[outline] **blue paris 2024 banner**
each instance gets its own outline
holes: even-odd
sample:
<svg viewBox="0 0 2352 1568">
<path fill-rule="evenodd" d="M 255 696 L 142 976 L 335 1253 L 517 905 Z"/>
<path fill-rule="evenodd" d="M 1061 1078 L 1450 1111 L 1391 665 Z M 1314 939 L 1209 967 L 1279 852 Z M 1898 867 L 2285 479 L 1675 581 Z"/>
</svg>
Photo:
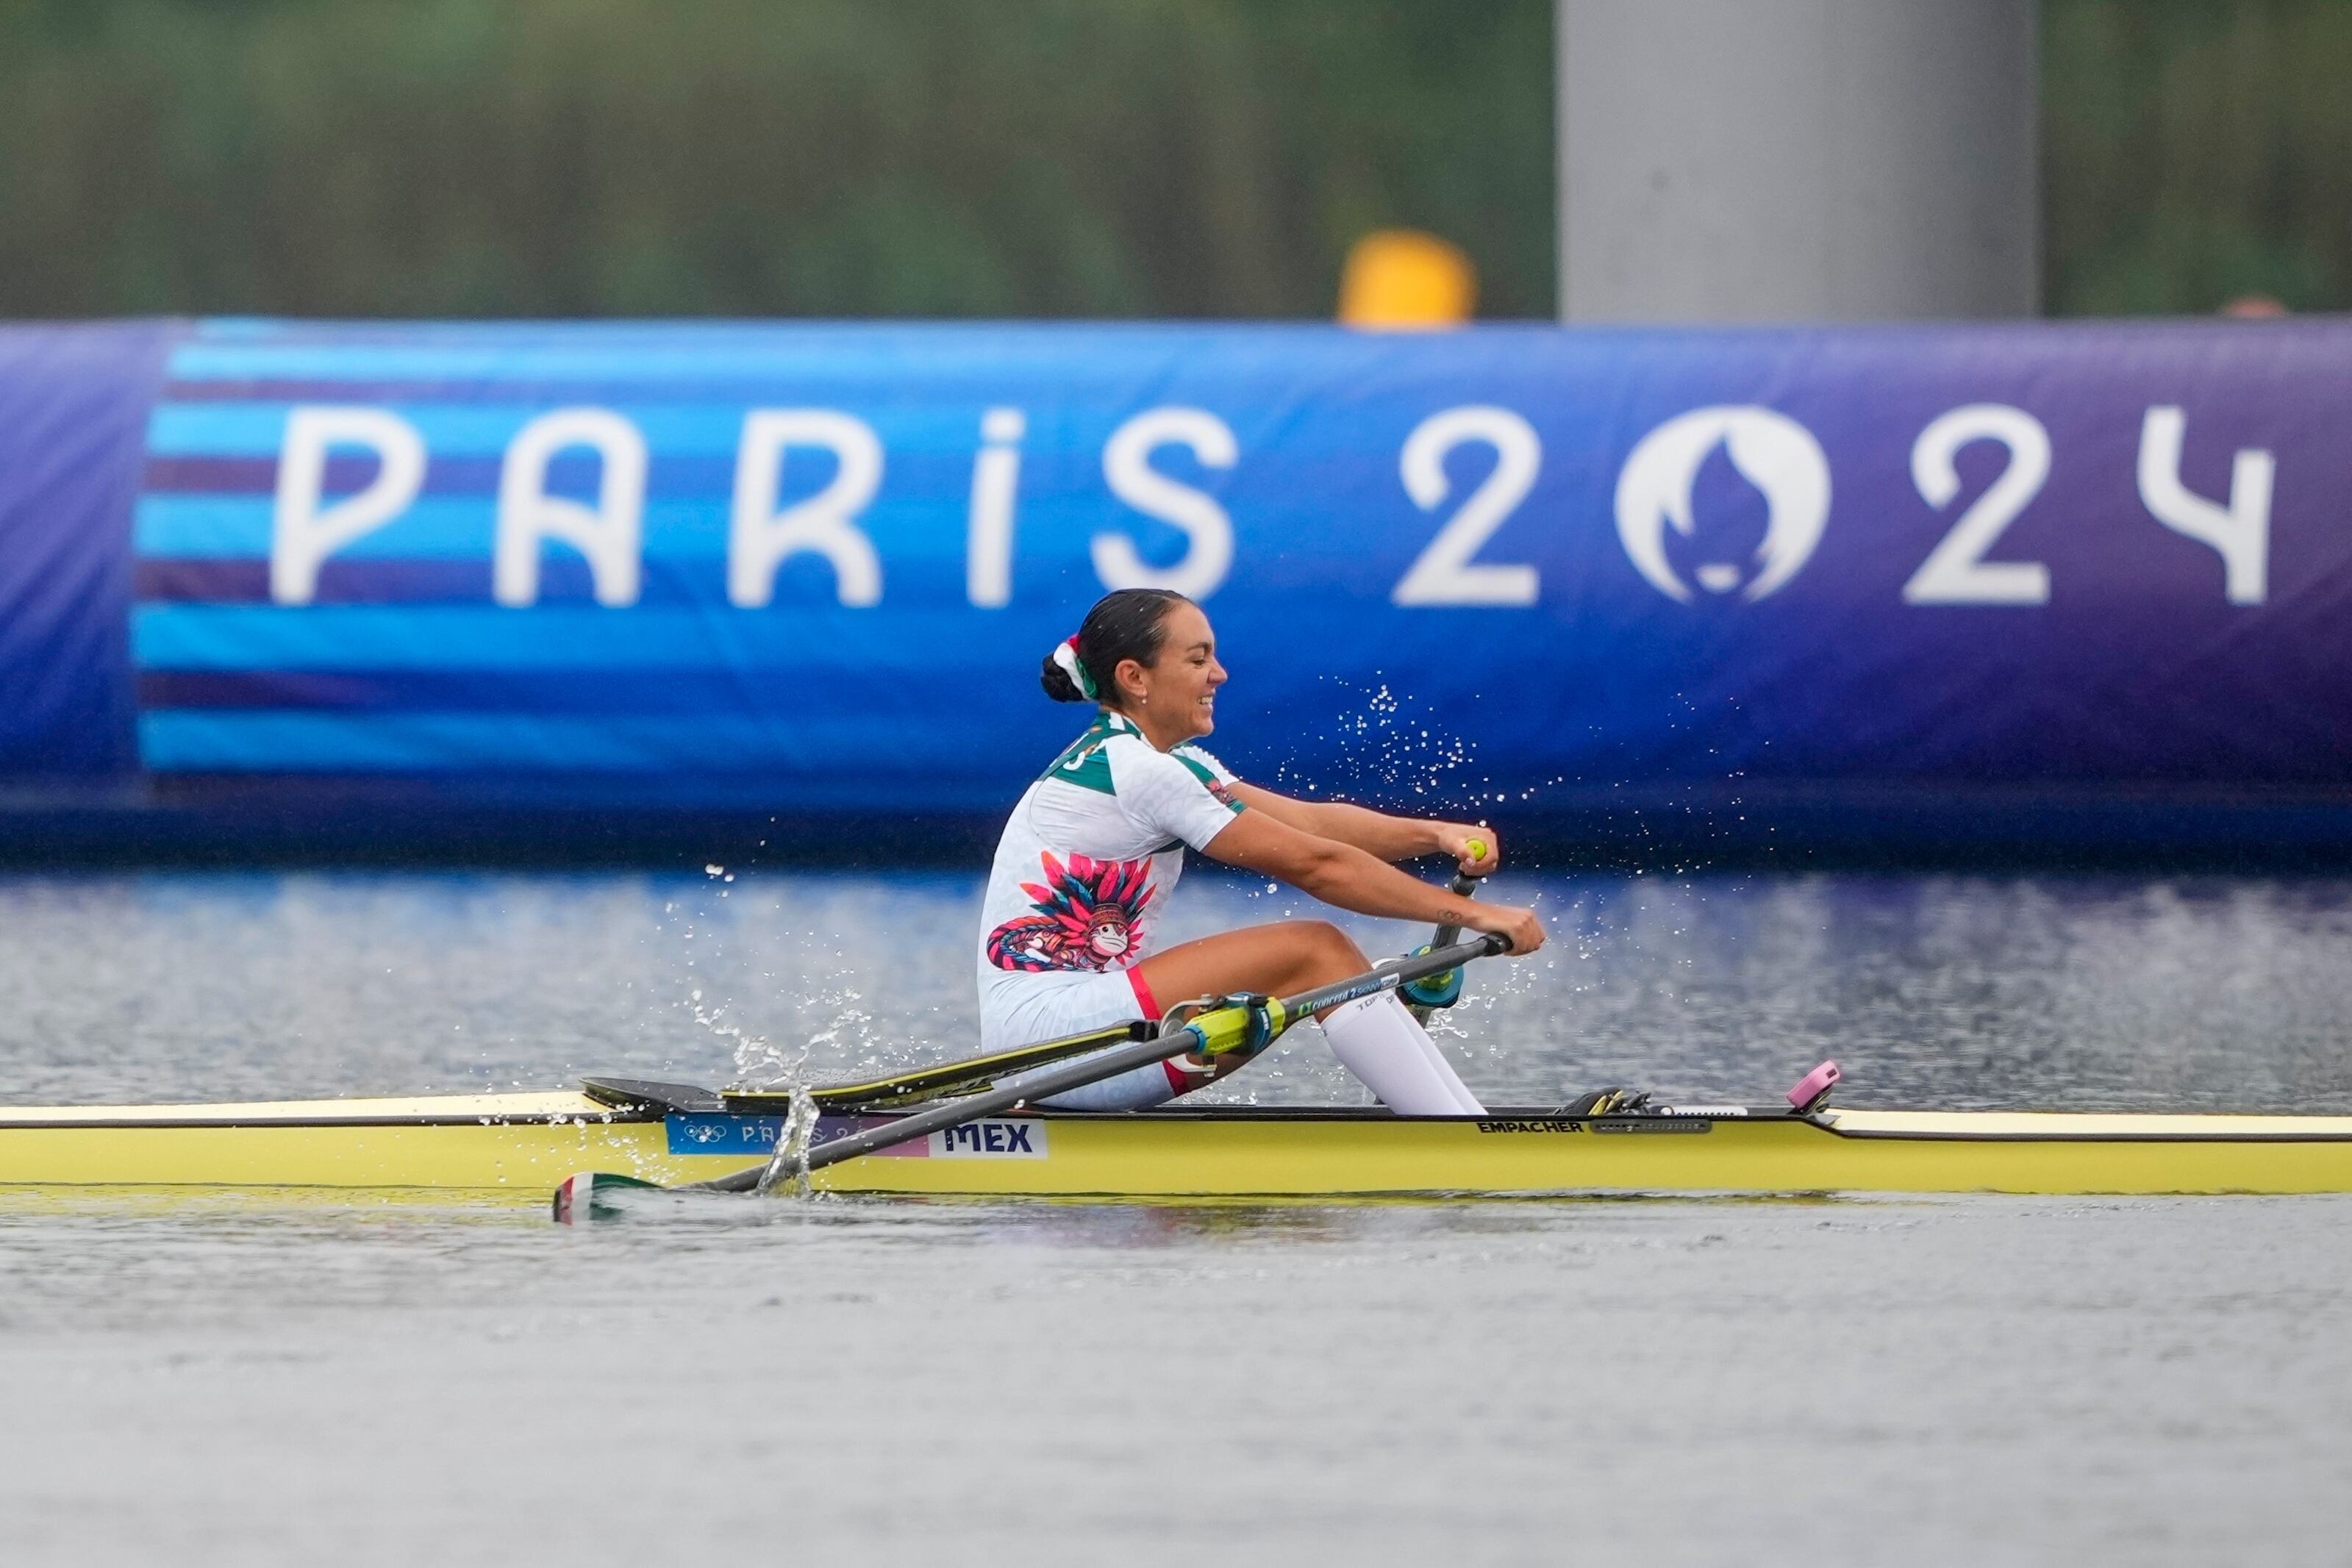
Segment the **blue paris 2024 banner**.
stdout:
<svg viewBox="0 0 2352 1568">
<path fill-rule="evenodd" d="M 1519 327 L 1385 336 L 1306 326 L 308 325 L 218 322 L 179 331 L 156 393 L 126 371 L 111 402 L 62 403 L 36 423 L 79 477 L 30 489 L 0 467 L 0 531 L 58 554 L 71 532 L 95 585 L 106 498 L 133 483 L 127 679 L 89 633 L 0 625 L 0 665 L 50 694 L 82 681 L 99 737 L 135 693 L 137 762 L 155 779 L 395 780 L 421 801 L 544 798 L 625 806 L 730 805 L 802 812 L 999 814 L 1079 721 L 1038 692 L 1038 662 L 1106 587 L 1167 585 L 1206 605 L 1233 674 L 1214 745 L 1244 776 L 1364 798 L 1526 811 L 1675 787 L 1870 790 L 2342 794 L 2352 725 L 2352 323 L 1613 330 Z M 104 433 L 149 395 L 142 465 L 126 476 Z M 0 766 L 23 770 L 61 742 L 0 718 Z M 0 401 L 36 398 L 23 354 L 0 358 Z"/>
</svg>

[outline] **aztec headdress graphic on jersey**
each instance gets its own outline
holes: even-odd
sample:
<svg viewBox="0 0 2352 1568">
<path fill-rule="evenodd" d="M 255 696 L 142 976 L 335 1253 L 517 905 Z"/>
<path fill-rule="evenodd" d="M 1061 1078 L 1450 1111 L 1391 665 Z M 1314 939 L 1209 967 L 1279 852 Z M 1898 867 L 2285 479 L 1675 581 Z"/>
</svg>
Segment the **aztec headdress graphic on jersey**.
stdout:
<svg viewBox="0 0 2352 1568">
<path fill-rule="evenodd" d="M 1127 862 L 1101 861 L 1074 853 L 1066 864 L 1047 851 L 1041 857 L 1046 882 L 1022 883 L 1039 914 L 1012 919 L 991 932 L 986 947 L 991 961 L 1003 969 L 1029 971 L 1113 968 L 1139 942 L 1142 914 L 1153 896 L 1149 883 L 1150 859 Z"/>
</svg>

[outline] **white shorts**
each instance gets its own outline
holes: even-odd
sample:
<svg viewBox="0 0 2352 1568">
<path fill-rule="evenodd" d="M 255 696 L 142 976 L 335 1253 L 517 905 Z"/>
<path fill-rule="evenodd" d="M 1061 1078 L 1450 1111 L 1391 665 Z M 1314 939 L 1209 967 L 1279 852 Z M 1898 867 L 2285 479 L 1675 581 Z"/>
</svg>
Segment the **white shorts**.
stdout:
<svg viewBox="0 0 2352 1568">
<path fill-rule="evenodd" d="M 992 1052 L 1112 1027 L 1139 1019 L 1157 1022 L 1161 1010 L 1139 974 L 1130 969 L 1104 972 L 1008 973 L 988 976 L 982 1000 L 982 1050 Z M 1108 1111 L 1140 1109 L 1160 1103 L 1207 1080 L 1171 1063 L 1150 1063 L 1112 1078 L 1038 1103 L 1053 1109 Z M 1067 1063 L 1056 1063 L 1039 1071 L 1056 1071 Z"/>
<path fill-rule="evenodd" d="M 982 999 L 982 1051 L 993 1052 L 1107 1028 L 1140 1018 L 1156 1022 L 1161 1011 L 1135 969 L 1105 971 L 995 972 L 983 977 Z"/>
</svg>

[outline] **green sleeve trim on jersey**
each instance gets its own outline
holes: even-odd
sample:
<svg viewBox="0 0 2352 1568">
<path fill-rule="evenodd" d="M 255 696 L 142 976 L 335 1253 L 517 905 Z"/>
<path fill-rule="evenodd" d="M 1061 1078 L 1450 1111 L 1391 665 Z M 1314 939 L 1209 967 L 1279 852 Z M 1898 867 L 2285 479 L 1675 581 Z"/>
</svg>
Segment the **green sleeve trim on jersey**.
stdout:
<svg viewBox="0 0 2352 1568">
<path fill-rule="evenodd" d="M 1180 747 L 1170 753 L 1197 778 L 1213 799 L 1238 816 L 1244 809 L 1244 803 L 1229 795 L 1223 784 L 1209 768 Z"/>
</svg>

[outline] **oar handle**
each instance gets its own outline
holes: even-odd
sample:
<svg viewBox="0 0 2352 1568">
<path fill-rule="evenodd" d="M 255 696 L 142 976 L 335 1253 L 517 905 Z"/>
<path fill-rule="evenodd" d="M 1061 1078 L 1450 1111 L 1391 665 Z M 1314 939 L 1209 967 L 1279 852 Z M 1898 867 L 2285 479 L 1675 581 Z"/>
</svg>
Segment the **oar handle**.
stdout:
<svg viewBox="0 0 2352 1568">
<path fill-rule="evenodd" d="M 1456 897 L 1467 897 L 1472 895 L 1477 881 L 1465 873 L 1457 873 L 1449 884 L 1448 892 Z M 1440 925 L 1435 930 L 1432 944 L 1433 947 L 1444 947 L 1452 945 L 1457 940 L 1461 927 L 1454 925 Z"/>
<path fill-rule="evenodd" d="M 1470 960 L 1509 952 L 1509 942 L 1498 934 L 1483 934 L 1471 940 L 1435 947 L 1423 954 L 1387 960 L 1364 974 L 1279 1000 L 1286 1016 L 1294 1019 L 1415 980 L 1444 972 Z"/>
<path fill-rule="evenodd" d="M 1448 886 L 1449 893 L 1457 897 L 1471 897 L 1477 881 L 1467 873 L 1458 869 Z M 1436 927 L 1432 943 L 1433 947 L 1444 947 L 1454 944 L 1461 927 L 1452 925 L 1441 925 Z M 1465 847 L 1471 851 L 1473 861 L 1484 861 L 1489 858 L 1492 850 L 1486 841 L 1474 837 L 1465 841 Z"/>
<path fill-rule="evenodd" d="M 1449 893 L 1458 897 L 1471 897 L 1476 881 L 1466 873 L 1457 872 L 1448 886 Z M 1457 940 L 1461 927 L 1448 924 L 1436 926 L 1433 939 L 1432 947 L 1444 947 L 1452 945 Z M 1409 1006 L 1415 1021 L 1426 1025 L 1433 1010 L 1430 1006 L 1415 1003 Z M 1477 858 L 1485 858 L 1485 844 L 1480 841 L 1474 840 L 1470 842 L 1481 852 Z"/>
</svg>

